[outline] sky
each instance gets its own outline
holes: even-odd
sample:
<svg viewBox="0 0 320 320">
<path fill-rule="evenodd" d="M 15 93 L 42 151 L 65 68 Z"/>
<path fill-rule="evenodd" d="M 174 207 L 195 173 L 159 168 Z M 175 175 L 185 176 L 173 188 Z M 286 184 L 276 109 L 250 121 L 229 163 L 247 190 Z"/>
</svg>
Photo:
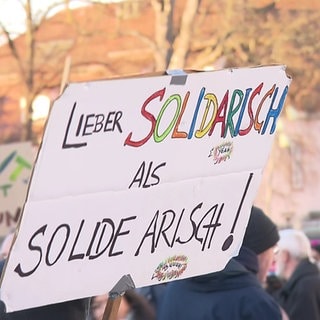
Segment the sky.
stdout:
<svg viewBox="0 0 320 320">
<path fill-rule="evenodd" d="M 23 0 L 0 0 L 0 21 L 10 32 L 19 33 L 24 33 L 25 17 L 25 12 L 23 8 L 23 4 L 27 1 Z M 55 9 L 51 11 L 51 16 L 56 13 L 60 10 L 64 8 L 63 0 L 31 0 L 32 9 L 35 14 L 40 13 L 48 8 L 51 4 L 57 4 L 61 3 L 61 5 L 55 7 Z M 87 5 L 90 0 L 70 0 L 70 8 L 74 8 L 82 6 Z M 121 2 L 127 0 L 95 0 L 95 2 L 107 3 L 116 2 Z"/>
<path fill-rule="evenodd" d="M 21 5 L 18 0 L 0 0 L 0 20 L 3 25 L 7 28 L 11 30 L 15 28 L 18 30 L 22 30 L 21 26 L 20 26 L 22 22 L 24 19 L 23 11 L 21 7 Z"/>
<path fill-rule="evenodd" d="M 0 22 L 10 31 L 16 33 L 24 33 L 25 17 L 25 12 L 23 6 L 24 0 L 0 0 Z M 49 5 L 62 2 L 61 0 L 33 0 L 31 5 L 34 13 L 38 13 L 42 11 L 47 9 Z M 78 0 L 71 0 L 71 7 L 75 7 L 77 6 L 84 5 L 84 1 Z M 51 13 L 56 13 L 58 10 L 55 11 Z M 58 7 L 63 8 L 63 5 Z"/>
<path fill-rule="evenodd" d="M 25 12 L 23 6 L 24 0 L 0 0 L 0 21 L 11 34 L 13 38 L 17 36 L 25 31 Z M 50 100 L 46 97 L 41 95 L 36 98 L 33 107 L 34 107 L 33 120 L 41 119 L 46 117 L 48 113 L 50 105 Z M 32 6 L 34 14 L 38 14 L 47 9 L 50 5 L 61 2 L 61 0 L 32 0 Z M 77 0 L 72 0 L 70 8 L 78 7 L 85 2 Z M 6 38 L 0 36 L 0 45 L 6 44 Z M 52 14 L 56 14 L 59 10 L 53 11 Z M 60 10 L 64 8 L 62 5 Z"/>
</svg>

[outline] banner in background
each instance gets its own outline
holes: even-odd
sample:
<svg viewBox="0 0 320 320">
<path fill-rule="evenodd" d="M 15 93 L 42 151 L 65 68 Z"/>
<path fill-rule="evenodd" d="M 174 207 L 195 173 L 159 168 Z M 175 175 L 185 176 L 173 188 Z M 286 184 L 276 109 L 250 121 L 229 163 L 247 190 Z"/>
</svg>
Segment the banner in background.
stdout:
<svg viewBox="0 0 320 320">
<path fill-rule="evenodd" d="M 31 142 L 22 142 L 20 143 L 13 143 L 0 145 L 0 237 L 4 237 L 15 229 L 25 200 L 34 161 L 34 151 Z"/>
</svg>

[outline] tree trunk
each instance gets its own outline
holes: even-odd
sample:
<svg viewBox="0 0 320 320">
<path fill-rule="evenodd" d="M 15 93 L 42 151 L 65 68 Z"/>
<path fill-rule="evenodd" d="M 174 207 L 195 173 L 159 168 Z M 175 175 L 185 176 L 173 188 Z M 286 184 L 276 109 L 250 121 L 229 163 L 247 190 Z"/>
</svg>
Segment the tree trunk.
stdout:
<svg viewBox="0 0 320 320">
<path fill-rule="evenodd" d="M 171 69 L 184 68 L 186 59 L 189 49 L 190 45 L 190 41 L 192 37 L 193 33 L 192 31 L 193 27 L 193 23 L 199 6 L 199 0 L 188 0 L 186 3 L 182 18 L 179 34 L 174 43 L 173 48 L 173 54 L 170 61 L 168 68 Z"/>
<path fill-rule="evenodd" d="M 151 3 L 154 9 L 155 15 L 155 40 L 156 46 L 154 54 L 155 60 L 155 67 L 156 71 L 161 71 L 166 69 L 168 65 L 168 58 L 172 49 L 171 45 L 172 23 L 172 12 L 174 4 L 174 0 L 152 0 Z"/>
<path fill-rule="evenodd" d="M 34 97 L 33 91 L 34 93 L 34 59 L 35 49 L 34 28 L 33 21 L 31 4 L 31 0 L 26 1 L 26 59 L 26 65 L 25 69 L 26 73 L 26 79 L 25 77 L 26 85 L 26 119 L 25 128 L 22 139 L 24 141 L 33 141 L 33 119 L 32 121 L 33 111 L 32 105 Z"/>
</svg>

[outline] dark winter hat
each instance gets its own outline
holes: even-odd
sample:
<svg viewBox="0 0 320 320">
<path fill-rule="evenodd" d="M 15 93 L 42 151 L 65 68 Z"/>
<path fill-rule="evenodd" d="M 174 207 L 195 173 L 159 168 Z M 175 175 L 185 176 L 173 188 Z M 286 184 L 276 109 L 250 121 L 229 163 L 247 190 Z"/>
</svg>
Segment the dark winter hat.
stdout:
<svg viewBox="0 0 320 320">
<path fill-rule="evenodd" d="M 259 254 L 276 245 L 279 240 L 279 234 L 276 225 L 272 221 L 260 208 L 253 206 L 251 212 L 249 220 L 244 237 L 242 246 L 249 248 L 257 254 Z"/>
</svg>

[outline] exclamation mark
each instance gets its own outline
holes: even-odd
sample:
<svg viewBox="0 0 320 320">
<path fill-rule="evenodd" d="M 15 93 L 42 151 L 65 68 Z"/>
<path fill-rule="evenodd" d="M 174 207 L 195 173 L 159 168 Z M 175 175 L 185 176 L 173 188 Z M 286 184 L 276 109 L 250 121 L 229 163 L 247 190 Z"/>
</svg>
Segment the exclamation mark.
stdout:
<svg viewBox="0 0 320 320">
<path fill-rule="evenodd" d="M 247 183 L 245 188 L 244 193 L 240 202 L 240 204 L 231 230 L 230 234 L 224 242 L 222 247 L 222 251 L 226 251 L 231 245 L 233 241 L 233 236 L 234 230 L 238 220 L 241 210 L 242 206 L 251 182 L 253 175 L 253 173 L 250 173 Z"/>
</svg>

